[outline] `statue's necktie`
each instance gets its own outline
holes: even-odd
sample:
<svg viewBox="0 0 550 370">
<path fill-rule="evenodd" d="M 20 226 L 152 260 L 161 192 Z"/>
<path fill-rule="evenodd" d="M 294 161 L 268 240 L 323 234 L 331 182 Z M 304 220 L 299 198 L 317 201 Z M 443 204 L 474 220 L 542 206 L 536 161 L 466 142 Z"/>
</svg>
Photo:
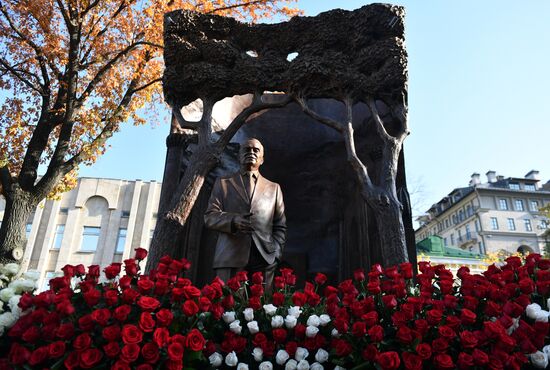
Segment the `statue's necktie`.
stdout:
<svg viewBox="0 0 550 370">
<path fill-rule="evenodd" d="M 249 198 L 252 199 L 254 188 L 254 181 L 253 174 L 252 172 L 248 172 L 246 178 L 246 184 Z"/>
</svg>

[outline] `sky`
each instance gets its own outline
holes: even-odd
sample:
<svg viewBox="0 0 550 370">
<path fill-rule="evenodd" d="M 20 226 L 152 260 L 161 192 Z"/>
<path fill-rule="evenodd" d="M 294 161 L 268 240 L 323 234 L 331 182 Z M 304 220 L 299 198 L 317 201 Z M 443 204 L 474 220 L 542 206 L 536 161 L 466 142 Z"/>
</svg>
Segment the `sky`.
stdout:
<svg viewBox="0 0 550 370">
<path fill-rule="evenodd" d="M 478 171 L 485 180 L 485 173 L 492 169 L 499 175 L 521 177 L 532 169 L 539 170 L 543 183 L 550 180 L 550 52 L 550 0 L 513 1 L 509 0 L 417 0 L 393 2 L 406 8 L 406 42 L 409 59 L 409 125 L 411 134 L 404 143 L 408 183 L 413 199 L 413 213 L 418 214 L 446 195 L 455 187 L 467 186 L 471 174 Z M 111 149 L 92 166 L 81 168 L 80 176 L 151 180 L 162 181 L 165 153 L 165 139 L 169 131 L 169 111 L 166 107 L 165 115 L 149 125 L 137 127 L 127 125 L 110 140 Z M 297 5 L 310 16 L 338 7 L 349 10 L 368 4 L 362 1 L 348 0 L 337 3 L 323 0 L 300 0 Z"/>
</svg>

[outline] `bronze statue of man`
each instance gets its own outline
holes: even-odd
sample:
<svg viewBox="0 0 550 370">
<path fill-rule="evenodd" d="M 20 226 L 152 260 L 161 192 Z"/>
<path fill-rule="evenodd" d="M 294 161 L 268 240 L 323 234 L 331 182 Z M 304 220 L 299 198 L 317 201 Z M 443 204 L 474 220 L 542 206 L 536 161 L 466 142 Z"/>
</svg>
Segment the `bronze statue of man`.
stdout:
<svg viewBox="0 0 550 370">
<path fill-rule="evenodd" d="M 217 276 L 226 281 L 240 271 L 245 270 L 252 273 L 259 271 L 263 272 L 266 285 L 266 291 L 271 291 L 274 273 L 278 262 L 281 257 L 286 239 L 286 222 L 282 192 L 279 185 L 264 178 L 258 171 L 264 160 L 264 148 L 258 139 L 250 139 L 241 145 L 239 155 L 240 171 L 228 177 L 216 179 L 204 218 L 207 227 L 220 232 L 217 242 L 213 264 Z"/>
</svg>

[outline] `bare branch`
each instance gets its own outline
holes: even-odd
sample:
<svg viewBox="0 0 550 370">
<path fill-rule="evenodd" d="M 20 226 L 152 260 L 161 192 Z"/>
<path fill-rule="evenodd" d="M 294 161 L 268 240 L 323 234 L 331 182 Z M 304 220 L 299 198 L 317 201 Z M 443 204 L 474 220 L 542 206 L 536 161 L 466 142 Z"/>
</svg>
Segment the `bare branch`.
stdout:
<svg viewBox="0 0 550 370">
<path fill-rule="evenodd" d="M 267 1 L 263 0 L 255 0 L 253 1 L 245 2 L 228 6 L 214 9 L 210 11 L 205 13 L 206 14 L 210 14 L 231 9 L 242 7 L 246 7 L 254 5 L 260 3 L 264 3 Z"/>
<path fill-rule="evenodd" d="M 100 0 L 94 0 L 96 1 L 92 1 L 81 13 L 81 17 L 84 18 L 87 14 L 90 11 L 100 3 Z"/>
<path fill-rule="evenodd" d="M 154 84 L 162 81 L 162 78 L 157 78 L 145 84 L 134 89 L 131 93 L 134 94 L 140 91 L 149 87 Z"/>
<path fill-rule="evenodd" d="M 66 25 L 68 29 L 71 29 L 73 26 L 69 15 L 62 2 L 62 0 L 56 0 L 56 2 L 59 8 Z"/>
<path fill-rule="evenodd" d="M 266 109 L 279 108 L 286 106 L 292 101 L 292 98 L 288 95 L 280 101 L 275 103 L 264 103 L 261 98 L 262 94 L 258 93 L 254 93 L 254 98 L 251 104 L 237 115 L 221 135 L 216 144 L 219 147 L 225 148 L 236 133 L 251 115 L 258 112 Z"/>
<path fill-rule="evenodd" d="M 188 121 L 184 118 L 181 112 L 181 107 L 173 106 L 172 105 L 172 110 L 174 117 L 176 120 L 178 124 L 182 129 L 186 129 L 197 130 L 200 122 L 196 122 Z"/>
<path fill-rule="evenodd" d="M 376 130 L 384 142 L 390 142 L 396 139 L 388 134 L 383 123 L 377 108 L 374 100 L 372 97 L 368 97 L 366 102 L 370 110 L 375 123 Z"/>
<path fill-rule="evenodd" d="M 319 122 L 336 130 L 341 133 L 344 133 L 345 127 L 341 123 L 334 120 L 328 117 L 322 116 L 313 110 L 308 106 L 307 102 L 303 96 L 297 96 L 296 100 L 302 108 L 303 111 L 308 115 Z"/>
<path fill-rule="evenodd" d="M 40 87 L 35 86 L 32 82 L 22 76 L 21 74 L 26 74 L 34 77 L 36 78 L 38 77 L 34 74 L 23 70 L 17 69 L 8 64 L 7 62 L 2 59 L 0 59 L 0 64 L 16 78 L 26 85 L 26 86 L 42 95 L 44 94 L 43 87 L 41 84 Z"/>
</svg>

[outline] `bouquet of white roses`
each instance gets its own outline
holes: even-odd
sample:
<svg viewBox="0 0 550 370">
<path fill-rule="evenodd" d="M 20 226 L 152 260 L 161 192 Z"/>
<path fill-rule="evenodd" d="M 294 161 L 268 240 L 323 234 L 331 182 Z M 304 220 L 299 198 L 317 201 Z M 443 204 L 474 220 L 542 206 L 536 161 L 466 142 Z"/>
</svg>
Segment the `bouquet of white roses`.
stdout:
<svg viewBox="0 0 550 370">
<path fill-rule="evenodd" d="M 39 277 L 39 271 L 26 271 L 23 275 L 19 275 L 20 269 L 18 264 L 14 263 L 9 263 L 4 265 L 0 264 L 0 336 L 16 322 L 18 318 L 22 315 L 22 311 L 18 304 L 22 294 L 26 292 L 32 293 L 36 288 L 36 282 Z"/>
</svg>

